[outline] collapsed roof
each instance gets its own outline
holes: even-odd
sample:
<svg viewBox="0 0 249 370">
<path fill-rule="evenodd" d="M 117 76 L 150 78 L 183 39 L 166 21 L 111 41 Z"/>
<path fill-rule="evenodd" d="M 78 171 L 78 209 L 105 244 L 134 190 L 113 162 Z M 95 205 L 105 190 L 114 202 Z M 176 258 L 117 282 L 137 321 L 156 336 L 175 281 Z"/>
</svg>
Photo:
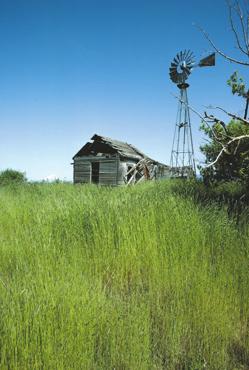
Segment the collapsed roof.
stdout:
<svg viewBox="0 0 249 370">
<path fill-rule="evenodd" d="M 150 159 L 153 163 L 160 163 L 150 158 L 138 149 L 132 145 L 121 141 L 116 140 L 106 137 L 95 134 L 92 138 L 91 137 L 92 142 L 88 142 L 77 152 L 73 158 L 90 155 L 95 155 L 99 153 L 114 154 L 119 154 L 123 158 L 128 158 L 137 160 L 141 160 L 142 158 L 146 158 Z"/>
</svg>

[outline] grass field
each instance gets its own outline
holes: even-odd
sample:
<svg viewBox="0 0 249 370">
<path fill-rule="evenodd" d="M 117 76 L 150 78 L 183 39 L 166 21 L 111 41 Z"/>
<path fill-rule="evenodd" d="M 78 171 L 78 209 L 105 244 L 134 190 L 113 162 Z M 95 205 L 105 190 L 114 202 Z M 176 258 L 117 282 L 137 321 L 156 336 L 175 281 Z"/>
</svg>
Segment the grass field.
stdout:
<svg viewBox="0 0 249 370">
<path fill-rule="evenodd" d="M 238 229 L 227 217 L 225 210 L 212 206 L 203 208 L 172 193 L 171 182 L 148 183 L 131 188 L 112 189 L 64 184 L 27 185 L 16 187 L 4 187 L 0 189 L 0 369 L 73 369 L 102 370 L 205 369 L 244 370 L 249 368 L 249 228 Z"/>
</svg>

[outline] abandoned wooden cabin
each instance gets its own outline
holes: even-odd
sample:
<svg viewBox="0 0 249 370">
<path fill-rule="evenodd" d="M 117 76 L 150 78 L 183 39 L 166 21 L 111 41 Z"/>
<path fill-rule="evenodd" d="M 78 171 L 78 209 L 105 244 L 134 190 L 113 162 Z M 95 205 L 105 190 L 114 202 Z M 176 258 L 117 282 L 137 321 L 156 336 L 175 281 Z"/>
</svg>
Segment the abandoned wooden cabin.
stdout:
<svg viewBox="0 0 249 370">
<path fill-rule="evenodd" d="M 132 145 L 95 134 L 91 139 L 92 141 L 85 144 L 73 157 L 73 173 L 74 183 L 93 183 L 103 185 L 114 185 L 134 184 L 141 181 L 163 178 L 169 176 L 169 167 L 150 158 Z"/>
</svg>

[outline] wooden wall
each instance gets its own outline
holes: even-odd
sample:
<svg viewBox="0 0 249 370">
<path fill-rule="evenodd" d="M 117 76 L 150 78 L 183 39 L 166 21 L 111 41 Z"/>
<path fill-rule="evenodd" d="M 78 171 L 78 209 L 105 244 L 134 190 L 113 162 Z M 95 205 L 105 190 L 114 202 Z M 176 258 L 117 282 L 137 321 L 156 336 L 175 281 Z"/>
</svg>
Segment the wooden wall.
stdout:
<svg viewBox="0 0 249 370">
<path fill-rule="evenodd" d="M 113 156 L 108 158 L 104 156 L 103 157 L 95 156 L 85 156 L 81 157 L 76 157 L 74 160 L 74 183 L 92 183 L 92 169 L 91 162 L 99 162 L 99 185 L 108 185 L 112 186 L 125 184 L 124 178 L 125 178 L 127 171 L 129 167 L 134 165 L 137 161 L 132 159 L 122 160 L 117 156 Z M 158 164 L 156 167 L 155 179 L 165 178 L 169 177 L 169 167 Z"/>
<path fill-rule="evenodd" d="M 91 162 L 99 162 L 99 185 L 117 185 L 118 181 L 119 161 L 119 157 L 110 157 L 110 158 L 94 156 L 87 156 L 83 157 L 76 157 L 74 160 L 74 183 L 92 183 L 92 171 Z"/>
<path fill-rule="evenodd" d="M 114 159 L 107 160 L 101 161 L 100 160 L 99 180 L 99 184 L 102 185 L 117 185 L 118 170 L 118 166 L 119 162 L 118 158 Z"/>
<path fill-rule="evenodd" d="M 80 158 L 75 158 L 74 163 L 74 172 L 73 176 L 74 180 L 74 183 L 89 183 L 91 180 L 91 165 L 90 161 L 85 160 Z"/>
</svg>

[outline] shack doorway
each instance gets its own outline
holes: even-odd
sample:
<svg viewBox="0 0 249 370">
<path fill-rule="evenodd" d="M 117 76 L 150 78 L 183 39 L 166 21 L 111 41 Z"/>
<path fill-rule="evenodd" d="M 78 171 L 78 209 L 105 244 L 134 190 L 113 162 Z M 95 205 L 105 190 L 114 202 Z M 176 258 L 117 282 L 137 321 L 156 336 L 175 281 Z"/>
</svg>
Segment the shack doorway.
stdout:
<svg viewBox="0 0 249 370">
<path fill-rule="evenodd" d="M 92 162 L 91 165 L 91 182 L 97 184 L 99 183 L 99 171 L 100 163 L 98 162 Z"/>
</svg>

